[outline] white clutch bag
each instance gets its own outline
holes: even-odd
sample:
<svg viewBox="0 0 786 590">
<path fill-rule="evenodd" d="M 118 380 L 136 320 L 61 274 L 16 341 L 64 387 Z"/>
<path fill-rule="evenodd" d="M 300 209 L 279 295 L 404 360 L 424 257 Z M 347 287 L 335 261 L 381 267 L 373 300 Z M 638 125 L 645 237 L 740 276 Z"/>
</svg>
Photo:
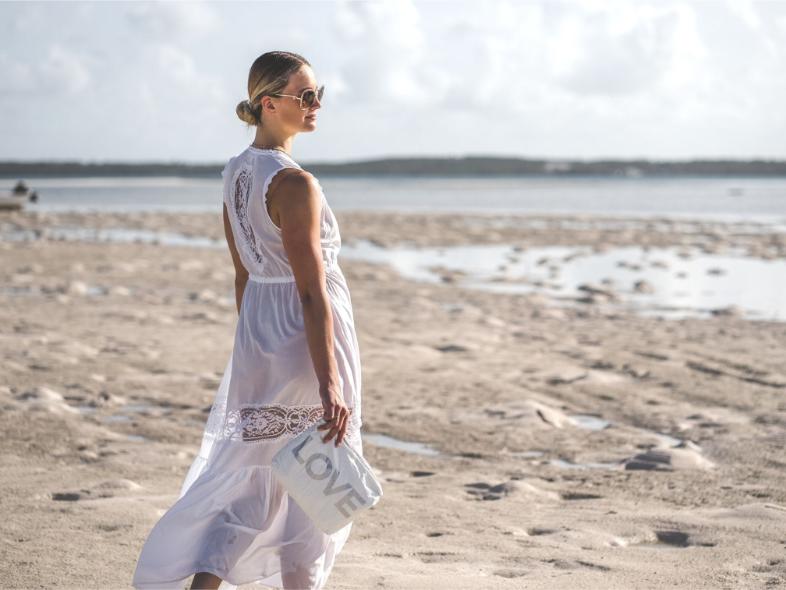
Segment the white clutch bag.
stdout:
<svg viewBox="0 0 786 590">
<path fill-rule="evenodd" d="M 380 483 L 367 461 L 344 441 L 339 447 L 334 446 L 335 436 L 325 443 L 321 440 L 328 430 L 317 430 L 324 420 L 304 430 L 277 452 L 272 461 L 273 473 L 289 494 L 322 532 L 330 534 L 336 532 L 351 522 L 362 511 L 374 506 L 383 495 Z"/>
</svg>

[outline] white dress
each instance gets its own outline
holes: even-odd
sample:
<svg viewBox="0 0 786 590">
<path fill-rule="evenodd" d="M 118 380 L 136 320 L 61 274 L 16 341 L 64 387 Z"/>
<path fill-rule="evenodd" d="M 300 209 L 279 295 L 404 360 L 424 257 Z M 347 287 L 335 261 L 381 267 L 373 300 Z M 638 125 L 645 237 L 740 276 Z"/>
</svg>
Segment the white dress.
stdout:
<svg viewBox="0 0 786 590">
<path fill-rule="evenodd" d="M 200 451 L 184 479 L 179 498 L 153 527 L 141 551 L 131 584 L 138 589 L 182 589 L 195 572 L 210 572 L 223 579 L 222 590 L 253 582 L 276 588 L 323 588 L 336 558 L 348 538 L 352 524 L 331 535 L 321 532 L 284 490 L 271 471 L 271 458 L 288 440 L 323 417 L 324 413 L 306 336 L 302 306 L 278 228 L 267 213 L 266 191 L 277 171 L 300 166 L 283 151 L 249 147 L 229 161 L 223 170 L 224 194 L 236 247 L 249 275 L 237 323 L 234 345 L 206 424 Z M 322 192 L 321 245 L 334 328 L 334 349 L 344 400 L 351 412 L 344 442 L 361 454 L 361 367 L 349 289 L 336 259 L 342 242 L 336 220 Z"/>
</svg>

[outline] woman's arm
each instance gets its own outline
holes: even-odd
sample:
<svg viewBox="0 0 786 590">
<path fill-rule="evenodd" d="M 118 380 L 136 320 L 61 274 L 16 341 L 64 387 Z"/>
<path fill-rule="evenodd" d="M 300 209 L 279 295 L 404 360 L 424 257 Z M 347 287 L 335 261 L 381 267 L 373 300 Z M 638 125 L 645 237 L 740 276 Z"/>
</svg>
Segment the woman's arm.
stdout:
<svg viewBox="0 0 786 590">
<path fill-rule="evenodd" d="M 334 351 L 334 335 L 332 309 L 327 289 L 322 256 L 320 231 L 322 203 L 320 190 L 315 178 L 306 171 L 299 170 L 284 176 L 277 189 L 282 198 L 277 199 L 282 241 L 295 278 L 296 286 L 303 308 L 304 322 L 311 357 L 319 384 L 319 392 L 325 408 L 325 420 L 333 420 L 329 426 L 330 430 L 324 440 L 328 440 L 336 433 L 336 447 L 343 441 L 347 425 L 349 412 L 342 397 Z"/>
<path fill-rule="evenodd" d="M 243 265 L 241 261 L 235 244 L 227 209 L 225 202 L 223 208 L 223 220 L 225 233 L 230 252 L 235 269 L 235 286 L 236 306 L 239 314 L 241 306 L 243 295 L 248 278 L 248 272 Z"/>
</svg>

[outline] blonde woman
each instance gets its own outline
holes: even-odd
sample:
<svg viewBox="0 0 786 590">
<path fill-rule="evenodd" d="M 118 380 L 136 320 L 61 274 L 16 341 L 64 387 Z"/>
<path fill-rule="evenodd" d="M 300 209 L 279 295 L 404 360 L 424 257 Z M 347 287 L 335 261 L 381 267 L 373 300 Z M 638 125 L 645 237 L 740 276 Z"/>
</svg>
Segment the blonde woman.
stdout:
<svg viewBox="0 0 786 590">
<path fill-rule="evenodd" d="M 191 589 L 231 588 L 253 582 L 284 589 L 316 589 L 324 587 L 336 558 L 349 536 L 351 524 L 331 535 L 321 532 L 275 480 L 270 463 L 277 451 L 301 431 L 324 418 L 323 439 L 333 445 L 348 444 L 361 454 L 361 375 L 359 353 L 348 286 L 336 259 L 342 242 L 338 225 L 317 179 L 291 157 L 295 134 L 314 131 L 324 89 L 319 85 L 307 59 L 293 52 L 275 51 L 262 54 L 251 66 L 248 79 L 249 98 L 237 104 L 236 115 L 257 130 L 254 142 L 229 160 L 223 171 L 223 217 L 227 241 L 235 271 L 235 294 L 239 314 L 233 348 L 204 431 L 201 448 L 183 483 L 178 501 L 156 522 L 141 551 L 132 583 L 136 589 L 183 588 L 192 574 Z"/>
</svg>

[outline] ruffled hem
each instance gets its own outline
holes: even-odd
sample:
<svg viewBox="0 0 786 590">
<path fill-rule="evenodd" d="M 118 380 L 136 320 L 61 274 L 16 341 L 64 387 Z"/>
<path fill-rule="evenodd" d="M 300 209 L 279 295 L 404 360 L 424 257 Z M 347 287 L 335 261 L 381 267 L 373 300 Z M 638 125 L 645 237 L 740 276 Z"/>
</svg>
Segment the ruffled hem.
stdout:
<svg viewBox="0 0 786 590">
<path fill-rule="evenodd" d="M 193 482 L 187 493 L 178 499 L 153 527 L 142 549 L 131 585 L 138 590 L 181 590 L 194 573 L 209 572 L 224 580 L 220 590 L 232 590 L 240 584 L 263 584 L 271 588 L 284 588 L 284 576 L 290 589 L 294 580 L 304 588 L 319 589 L 326 583 L 336 557 L 348 538 L 353 523 L 330 535 L 320 531 L 274 477 L 271 465 L 252 465 L 231 472 L 203 473 Z"/>
</svg>

